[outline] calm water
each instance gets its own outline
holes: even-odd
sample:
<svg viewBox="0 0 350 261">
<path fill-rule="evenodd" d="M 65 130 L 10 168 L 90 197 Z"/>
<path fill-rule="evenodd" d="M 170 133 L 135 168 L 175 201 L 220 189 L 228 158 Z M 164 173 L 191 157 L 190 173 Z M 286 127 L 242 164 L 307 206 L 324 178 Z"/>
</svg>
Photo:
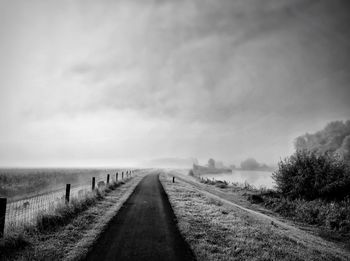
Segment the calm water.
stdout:
<svg viewBox="0 0 350 261">
<path fill-rule="evenodd" d="M 275 184 L 271 176 L 271 172 L 261 171 L 251 171 L 233 170 L 233 172 L 231 173 L 219 174 L 208 174 L 202 175 L 202 177 L 211 179 L 213 178 L 216 180 L 226 181 L 230 183 L 233 182 L 244 183 L 245 181 L 254 186 L 258 188 L 260 187 L 273 188 Z"/>
</svg>

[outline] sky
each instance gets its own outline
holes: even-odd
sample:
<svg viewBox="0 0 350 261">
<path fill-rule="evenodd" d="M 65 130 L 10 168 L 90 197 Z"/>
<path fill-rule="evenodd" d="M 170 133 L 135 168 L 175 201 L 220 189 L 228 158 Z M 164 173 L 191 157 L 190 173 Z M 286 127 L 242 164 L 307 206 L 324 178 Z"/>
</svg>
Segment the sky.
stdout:
<svg viewBox="0 0 350 261">
<path fill-rule="evenodd" d="M 260 162 L 272 164 L 294 152 L 293 142 L 297 136 L 322 129 L 329 121 L 350 119 L 350 29 L 350 3 L 346 0 L 180 0 L 176 1 L 126 0 L 61 0 L 0 0 L 0 166 L 105 166 L 136 165 L 155 158 L 198 158 L 203 164 L 210 157 L 236 164 L 248 157 L 254 157 Z"/>
</svg>

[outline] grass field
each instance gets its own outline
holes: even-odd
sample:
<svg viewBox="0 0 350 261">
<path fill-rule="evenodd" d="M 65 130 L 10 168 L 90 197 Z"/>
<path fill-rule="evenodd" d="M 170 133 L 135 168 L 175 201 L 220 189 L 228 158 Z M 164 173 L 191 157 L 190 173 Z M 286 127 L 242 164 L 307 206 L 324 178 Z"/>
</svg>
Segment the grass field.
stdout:
<svg viewBox="0 0 350 261">
<path fill-rule="evenodd" d="M 233 185 L 219 180 L 207 179 L 193 177 L 191 180 L 196 183 L 200 182 L 207 190 L 221 197 L 241 205 L 275 217 L 284 218 L 309 231 L 311 230 L 316 234 L 327 240 L 335 242 L 343 246 L 350 251 L 350 198 L 334 201 L 327 201 L 320 199 L 311 200 L 297 199 L 288 199 L 275 190 L 267 189 L 258 189 L 251 186 L 247 183 L 243 184 L 234 183 Z M 182 172 L 184 178 L 189 177 L 186 172 Z"/>
<path fill-rule="evenodd" d="M 91 193 L 94 194 L 92 190 L 92 177 L 95 177 L 95 187 L 104 187 L 107 182 L 107 174 L 110 173 L 109 182 L 111 183 L 116 181 L 116 172 L 119 172 L 118 179 L 119 181 L 128 176 L 125 172 L 130 172 L 129 170 L 113 169 L 1 169 L 0 174 L 0 186 L 3 194 L 1 196 L 7 198 L 4 233 L 6 237 L 15 234 L 29 226 L 35 226 L 39 217 L 45 215 L 51 215 L 55 216 L 57 211 L 66 205 L 66 184 L 71 184 L 69 194 L 70 202 L 78 206 L 83 201 L 88 201 L 85 199 L 91 197 Z"/>
<path fill-rule="evenodd" d="M 5 197 L 11 201 L 37 195 L 41 193 L 45 193 L 62 188 L 66 183 L 74 185 L 90 184 L 92 176 L 98 177 L 109 173 L 113 175 L 117 172 L 125 171 L 123 169 L 113 168 L 108 169 L 96 168 L 40 168 L 22 169 L 14 168 L 6 169 L 0 169 L 0 197 Z"/>
<path fill-rule="evenodd" d="M 171 183 L 171 177 L 163 173 L 161 180 L 177 217 L 180 230 L 199 260 L 349 260 L 350 253 L 332 243 L 289 225 L 285 225 L 278 221 L 271 221 L 275 219 L 262 217 L 228 204 L 226 200 L 221 200 L 217 197 L 211 197 L 210 194 L 202 192 L 191 185 L 178 179 L 175 183 Z"/>
</svg>

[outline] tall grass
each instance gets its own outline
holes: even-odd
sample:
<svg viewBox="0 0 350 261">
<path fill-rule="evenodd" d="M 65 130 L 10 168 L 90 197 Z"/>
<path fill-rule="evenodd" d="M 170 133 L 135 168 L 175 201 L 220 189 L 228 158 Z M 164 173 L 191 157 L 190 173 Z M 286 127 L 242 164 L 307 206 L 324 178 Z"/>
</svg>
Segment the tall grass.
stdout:
<svg viewBox="0 0 350 261">
<path fill-rule="evenodd" d="M 345 233 L 350 233 L 350 198 L 345 199 L 337 202 L 329 202 L 319 199 L 308 201 L 304 199 L 296 199 L 294 200 L 283 197 L 262 196 L 265 207 L 269 208 L 285 217 L 288 217 L 300 222 L 323 227 L 328 229 Z"/>
<path fill-rule="evenodd" d="M 121 170 L 117 169 L 66 169 L 65 168 L 59 169 L 50 168 L 34 169 L 15 169 L 0 169 L 0 196 L 15 199 L 27 196 L 37 195 L 38 193 L 50 191 L 59 187 L 61 187 L 68 183 L 73 185 L 78 184 L 88 184 L 93 176 L 97 177 L 108 172 L 113 173 Z"/>
<path fill-rule="evenodd" d="M 47 231 L 54 230 L 59 227 L 68 223 L 75 217 L 80 213 L 87 209 L 98 201 L 103 199 L 105 196 L 107 194 L 121 185 L 125 182 L 114 182 L 110 184 L 103 190 L 97 189 L 89 193 L 82 199 L 77 198 L 73 198 L 68 204 L 63 203 L 56 208 L 53 213 L 44 213 L 38 216 L 36 224 L 36 229 L 42 232 Z"/>
<path fill-rule="evenodd" d="M 69 204 L 62 203 L 51 213 L 44 213 L 40 214 L 37 218 L 36 227 L 40 232 L 46 231 L 55 230 L 56 228 L 66 224 L 78 214 L 95 204 L 97 200 L 103 199 L 103 194 L 98 190 L 90 193 L 83 199 L 79 199 L 75 198 L 70 201 Z"/>
<path fill-rule="evenodd" d="M 67 224 L 78 215 L 90 207 L 94 205 L 100 200 L 104 199 L 107 194 L 124 183 L 123 181 L 119 182 L 114 182 L 108 185 L 105 189 L 101 190 L 97 189 L 87 194 L 82 199 L 74 198 L 67 204 L 62 203 L 51 212 L 44 212 L 37 217 L 37 222 L 33 225 L 28 225 L 21 227 L 15 227 L 8 232 L 0 241 L 0 255 L 6 255 L 16 250 L 23 248 L 29 244 L 30 240 L 28 239 L 34 234 L 51 232 Z"/>
<path fill-rule="evenodd" d="M 200 182 L 206 184 L 211 185 L 215 185 L 216 187 L 223 188 L 227 188 L 228 186 L 228 182 L 224 181 L 217 180 L 211 179 L 205 178 L 207 179 L 201 178 L 200 177 Z"/>
</svg>

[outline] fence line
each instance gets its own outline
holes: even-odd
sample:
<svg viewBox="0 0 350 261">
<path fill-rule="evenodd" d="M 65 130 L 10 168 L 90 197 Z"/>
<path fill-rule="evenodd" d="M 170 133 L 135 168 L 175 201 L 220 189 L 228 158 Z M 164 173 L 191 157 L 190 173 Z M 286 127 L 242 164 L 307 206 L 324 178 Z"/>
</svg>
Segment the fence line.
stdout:
<svg viewBox="0 0 350 261">
<path fill-rule="evenodd" d="M 67 203 L 73 199 L 79 200 L 85 198 L 87 194 L 96 189 L 103 190 L 107 185 L 113 181 L 117 182 L 124 179 L 124 172 L 122 172 L 122 178 L 118 180 L 119 171 L 115 173 L 115 178 L 109 173 L 105 176 L 100 175 L 96 177 L 92 177 L 92 179 L 86 183 L 73 185 L 67 184 L 50 192 L 24 198 L 11 202 L 6 198 L 0 198 L 0 238 L 14 230 L 29 225 L 35 225 L 39 215 L 47 213 L 54 213 L 55 209 L 62 204 Z M 129 178 L 133 172 L 133 170 L 125 171 L 125 177 Z"/>
</svg>

